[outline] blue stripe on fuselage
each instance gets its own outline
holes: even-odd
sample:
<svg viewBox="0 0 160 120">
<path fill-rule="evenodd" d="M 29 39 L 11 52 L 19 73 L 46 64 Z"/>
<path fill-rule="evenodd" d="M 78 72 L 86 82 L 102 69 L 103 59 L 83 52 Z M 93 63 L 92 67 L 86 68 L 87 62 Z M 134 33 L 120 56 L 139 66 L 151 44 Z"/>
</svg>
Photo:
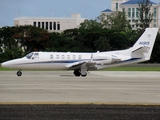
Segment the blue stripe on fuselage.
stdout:
<svg viewBox="0 0 160 120">
<path fill-rule="evenodd" d="M 83 61 L 85 60 L 62 60 L 60 61 L 48 61 L 36 62 L 24 63 L 18 64 L 16 65 L 29 64 L 45 64 L 58 63 L 73 63 Z"/>
<path fill-rule="evenodd" d="M 22 65 L 27 64 L 25 65 L 29 64 L 27 65 L 32 64 L 49 64 L 60 63 L 64 64 L 62 63 L 73 63 L 83 61 L 89 61 L 89 59 L 87 60 L 67 60 L 53 61 L 49 61 L 35 62 L 25 63 L 15 64 L 18 65 Z M 117 64 L 122 63 L 135 61 L 140 59 L 142 58 L 133 58 L 126 60 L 113 63 L 110 64 Z"/>
</svg>

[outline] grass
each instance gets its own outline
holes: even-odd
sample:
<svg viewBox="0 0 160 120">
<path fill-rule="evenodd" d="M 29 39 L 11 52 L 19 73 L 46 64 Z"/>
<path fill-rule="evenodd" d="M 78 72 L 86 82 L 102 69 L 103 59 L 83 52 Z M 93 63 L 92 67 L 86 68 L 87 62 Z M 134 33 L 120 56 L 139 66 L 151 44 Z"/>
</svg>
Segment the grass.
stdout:
<svg viewBox="0 0 160 120">
<path fill-rule="evenodd" d="M 119 67 L 115 67 L 102 69 L 101 71 L 160 71 L 160 66 L 121 66 Z M 4 68 L 0 66 L 0 71 L 11 71 L 15 69 Z M 43 71 L 42 69 L 41 71 Z M 46 71 L 45 69 L 44 71 Z"/>
<path fill-rule="evenodd" d="M 0 71 L 11 71 L 13 69 L 5 68 L 4 68 L 0 66 Z"/>
</svg>

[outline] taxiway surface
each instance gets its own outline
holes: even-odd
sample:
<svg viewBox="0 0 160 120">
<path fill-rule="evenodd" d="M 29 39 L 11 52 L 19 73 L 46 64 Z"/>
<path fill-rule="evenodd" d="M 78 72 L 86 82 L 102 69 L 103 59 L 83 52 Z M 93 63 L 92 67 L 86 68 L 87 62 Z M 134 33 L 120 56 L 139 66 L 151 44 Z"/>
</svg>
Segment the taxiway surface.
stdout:
<svg viewBox="0 0 160 120">
<path fill-rule="evenodd" d="M 53 104 L 58 103 L 82 103 L 111 104 L 145 104 L 149 105 L 152 104 L 156 104 L 160 105 L 160 72 L 119 72 L 97 71 L 92 71 L 88 73 L 87 77 L 75 77 L 72 71 L 24 71 L 21 77 L 16 77 L 16 71 L 0 71 L 0 104 L 7 103 L 17 103 L 21 102 L 25 103 L 44 103 L 48 104 L 49 103 Z"/>
</svg>

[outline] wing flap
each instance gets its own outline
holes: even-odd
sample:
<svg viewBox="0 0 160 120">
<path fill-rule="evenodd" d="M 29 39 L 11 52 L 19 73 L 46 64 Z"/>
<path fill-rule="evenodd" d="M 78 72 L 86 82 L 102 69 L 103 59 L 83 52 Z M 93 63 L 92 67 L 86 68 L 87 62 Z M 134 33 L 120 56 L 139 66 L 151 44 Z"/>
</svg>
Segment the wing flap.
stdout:
<svg viewBox="0 0 160 120">
<path fill-rule="evenodd" d="M 85 63 L 85 61 L 77 61 L 79 62 L 75 62 L 67 65 L 67 68 L 70 69 L 77 69 L 81 67 L 81 65 Z"/>
<path fill-rule="evenodd" d="M 81 67 L 84 63 L 86 67 L 89 68 L 94 66 L 95 64 L 96 66 L 96 62 L 94 62 L 88 61 L 90 62 L 82 61 L 77 61 L 79 62 L 75 62 L 71 64 L 67 65 L 67 68 L 73 70 L 77 69 L 81 69 Z"/>
</svg>

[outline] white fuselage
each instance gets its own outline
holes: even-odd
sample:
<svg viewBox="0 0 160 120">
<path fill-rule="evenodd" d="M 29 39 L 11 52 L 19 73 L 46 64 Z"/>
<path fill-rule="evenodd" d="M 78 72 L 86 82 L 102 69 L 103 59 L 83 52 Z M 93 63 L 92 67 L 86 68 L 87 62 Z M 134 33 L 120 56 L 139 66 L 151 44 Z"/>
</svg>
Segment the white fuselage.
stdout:
<svg viewBox="0 0 160 120">
<path fill-rule="evenodd" d="M 130 56 L 124 55 L 118 55 L 122 52 L 121 51 L 117 51 L 115 52 L 105 52 L 89 53 L 63 52 L 35 52 L 29 53 L 33 55 L 29 56 L 27 54 L 25 57 L 9 61 L 2 64 L 3 67 L 8 67 L 14 69 L 41 69 L 56 70 L 77 69 L 81 69 L 78 67 L 72 67 L 71 69 L 71 66 L 75 64 L 76 65 L 81 63 L 82 62 L 94 62 L 95 64 L 90 68 L 88 69 L 102 69 L 106 67 L 118 66 L 121 65 L 126 64 L 130 64 L 138 61 L 133 60 L 135 61 L 133 62 Z M 127 54 L 124 51 L 126 50 L 123 50 L 123 53 Z M 122 62 L 125 61 L 128 60 L 127 62 Z M 140 60 L 139 58 L 138 60 Z"/>
</svg>

